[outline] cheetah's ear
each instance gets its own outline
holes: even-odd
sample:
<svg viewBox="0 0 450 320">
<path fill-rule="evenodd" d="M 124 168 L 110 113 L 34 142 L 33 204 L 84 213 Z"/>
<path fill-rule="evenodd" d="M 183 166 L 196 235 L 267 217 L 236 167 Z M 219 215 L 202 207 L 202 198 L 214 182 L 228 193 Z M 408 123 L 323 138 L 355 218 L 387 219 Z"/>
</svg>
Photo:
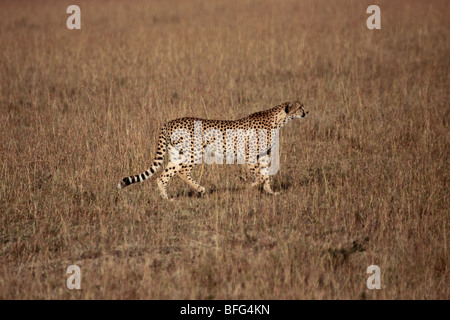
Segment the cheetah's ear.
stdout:
<svg viewBox="0 0 450 320">
<path fill-rule="evenodd" d="M 293 104 L 291 103 L 287 103 L 285 107 L 285 112 L 288 113 L 290 112 L 288 111 L 292 108 Z"/>
</svg>

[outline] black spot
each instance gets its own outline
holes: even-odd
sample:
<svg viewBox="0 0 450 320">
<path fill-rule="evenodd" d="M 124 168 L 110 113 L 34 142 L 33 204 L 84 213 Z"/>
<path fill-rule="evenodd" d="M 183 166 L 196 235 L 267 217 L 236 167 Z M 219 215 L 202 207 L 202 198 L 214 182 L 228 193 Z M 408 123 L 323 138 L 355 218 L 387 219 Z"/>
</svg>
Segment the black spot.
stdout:
<svg viewBox="0 0 450 320">
<path fill-rule="evenodd" d="M 131 184 L 129 177 L 127 177 L 122 180 L 126 187 L 127 186 Z"/>
<path fill-rule="evenodd" d="M 153 175 L 155 172 L 155 171 L 152 166 L 150 169 L 150 171 Z"/>
<path fill-rule="evenodd" d="M 142 172 L 141 176 L 142 180 L 145 180 L 146 178 L 144 174 Z"/>
</svg>

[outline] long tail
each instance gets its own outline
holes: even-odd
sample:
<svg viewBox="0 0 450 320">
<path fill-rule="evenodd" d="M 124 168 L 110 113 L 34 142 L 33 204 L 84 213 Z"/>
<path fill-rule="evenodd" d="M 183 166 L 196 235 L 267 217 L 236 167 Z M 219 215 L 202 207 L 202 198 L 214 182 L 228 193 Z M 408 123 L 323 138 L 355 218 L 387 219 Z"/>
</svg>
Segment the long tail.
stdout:
<svg viewBox="0 0 450 320">
<path fill-rule="evenodd" d="M 153 163 L 151 167 L 142 173 L 137 175 L 131 176 L 126 177 L 121 180 L 118 185 L 118 188 L 121 189 L 134 183 L 141 182 L 151 177 L 160 167 L 164 160 L 164 156 L 166 152 L 167 146 L 167 142 L 165 132 L 163 128 L 159 137 L 157 152 Z"/>
</svg>

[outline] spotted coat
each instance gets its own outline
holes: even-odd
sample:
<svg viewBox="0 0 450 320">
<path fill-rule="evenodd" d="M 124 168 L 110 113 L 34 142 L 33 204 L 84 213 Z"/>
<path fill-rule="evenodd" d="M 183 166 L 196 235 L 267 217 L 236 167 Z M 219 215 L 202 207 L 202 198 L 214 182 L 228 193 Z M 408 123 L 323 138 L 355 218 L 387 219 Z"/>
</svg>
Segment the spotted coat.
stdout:
<svg viewBox="0 0 450 320">
<path fill-rule="evenodd" d="M 151 167 L 140 174 L 123 178 L 118 185 L 119 190 L 134 183 L 143 181 L 153 176 L 163 163 L 165 154 L 169 154 L 168 163 L 164 171 L 156 181 L 161 195 L 164 199 L 168 199 L 166 188 L 168 183 L 173 176 L 177 175 L 197 192 L 204 193 L 206 189 L 193 180 L 190 173 L 194 165 L 201 162 L 206 149 L 213 158 L 217 154 L 237 157 L 239 164 L 239 155 L 241 162 L 246 163 L 250 171 L 255 177 L 252 186 L 262 187 L 266 192 L 274 194 L 270 186 L 270 175 L 264 170 L 268 165 L 268 158 L 273 147 L 274 138 L 272 135 L 293 119 L 306 117 L 309 112 L 304 110 L 302 102 L 297 101 L 291 102 L 289 101 L 265 111 L 258 112 L 237 120 L 211 120 L 188 117 L 178 119 L 167 122 L 161 130 L 159 137 L 155 159 Z M 261 148 L 261 130 L 266 133 L 266 145 Z M 243 152 L 239 153 L 237 147 L 240 145 L 245 146 Z M 231 153 L 225 146 L 233 146 Z M 227 136 L 229 140 L 232 144 L 227 145 Z M 249 141 L 256 141 L 256 144 L 249 143 Z M 251 140 L 253 134 L 255 139 Z M 234 136 L 230 137 L 231 132 Z"/>
</svg>

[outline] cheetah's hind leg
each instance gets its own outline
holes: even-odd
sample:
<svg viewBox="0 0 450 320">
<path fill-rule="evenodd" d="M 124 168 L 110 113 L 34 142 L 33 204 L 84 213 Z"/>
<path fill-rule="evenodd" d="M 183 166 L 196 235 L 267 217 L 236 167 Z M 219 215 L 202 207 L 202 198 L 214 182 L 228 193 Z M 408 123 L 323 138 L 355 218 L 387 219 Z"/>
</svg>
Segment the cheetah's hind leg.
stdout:
<svg viewBox="0 0 450 320">
<path fill-rule="evenodd" d="M 190 164 L 184 164 L 186 165 L 182 165 L 182 167 L 178 174 L 179 174 L 180 178 L 186 183 L 193 189 L 201 194 L 204 194 L 205 190 L 205 188 L 197 183 L 191 176 L 191 171 L 194 165 Z"/>
<path fill-rule="evenodd" d="M 168 200 L 169 199 L 167 193 L 167 187 L 168 183 L 172 177 L 180 171 L 182 167 L 181 165 L 173 162 L 169 162 L 165 170 L 160 176 L 157 180 L 158 189 L 159 189 L 161 197 L 164 199 Z"/>
</svg>

